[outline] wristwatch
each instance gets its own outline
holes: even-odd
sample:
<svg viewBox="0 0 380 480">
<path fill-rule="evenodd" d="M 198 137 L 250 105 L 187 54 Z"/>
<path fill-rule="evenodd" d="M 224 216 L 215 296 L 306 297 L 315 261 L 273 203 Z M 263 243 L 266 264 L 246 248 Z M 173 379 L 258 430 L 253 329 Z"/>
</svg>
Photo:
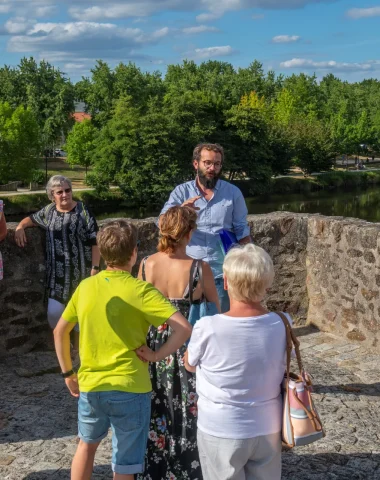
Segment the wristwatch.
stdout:
<svg viewBox="0 0 380 480">
<path fill-rule="evenodd" d="M 94 270 L 99 271 L 100 269 L 100 267 L 98 266 L 93 265 L 91 269 Z"/>
<path fill-rule="evenodd" d="M 62 371 L 61 375 L 63 378 L 67 378 L 75 374 L 74 370 L 72 368 L 71 370 L 63 373 Z"/>
</svg>

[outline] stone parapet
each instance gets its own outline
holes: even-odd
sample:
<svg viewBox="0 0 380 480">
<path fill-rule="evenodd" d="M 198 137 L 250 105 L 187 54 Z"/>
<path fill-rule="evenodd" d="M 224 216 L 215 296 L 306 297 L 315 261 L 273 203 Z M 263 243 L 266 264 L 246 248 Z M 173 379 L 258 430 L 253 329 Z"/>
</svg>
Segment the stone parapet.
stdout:
<svg viewBox="0 0 380 480">
<path fill-rule="evenodd" d="M 276 212 L 264 215 L 252 215 L 248 217 L 251 233 L 256 243 L 266 249 L 273 258 L 276 273 L 274 285 L 268 293 L 267 304 L 271 310 L 282 310 L 290 312 L 297 324 L 313 323 L 324 331 L 336 333 L 379 350 L 378 340 L 380 329 L 380 300 L 379 296 L 380 274 L 380 225 L 353 219 Z M 14 231 L 16 224 L 8 224 L 9 233 L 7 238 L 0 246 L 4 261 L 4 280 L 0 282 L 0 355 L 10 352 L 24 352 L 44 347 L 51 342 L 51 335 L 46 318 L 46 306 L 44 302 L 44 282 L 45 272 L 44 249 L 44 232 L 36 228 L 26 230 L 28 243 L 24 249 L 17 248 L 14 241 Z M 145 256 L 153 253 L 156 249 L 158 234 L 154 218 L 132 221 L 138 226 L 140 242 L 138 263 Z"/>
<path fill-rule="evenodd" d="M 379 294 L 380 280 L 380 225 L 359 220 L 336 217 L 310 216 L 308 224 L 307 263 L 307 283 L 309 302 L 308 321 L 316 325 L 322 330 L 341 335 L 351 340 L 355 340 L 380 351 L 380 298 Z"/>
</svg>

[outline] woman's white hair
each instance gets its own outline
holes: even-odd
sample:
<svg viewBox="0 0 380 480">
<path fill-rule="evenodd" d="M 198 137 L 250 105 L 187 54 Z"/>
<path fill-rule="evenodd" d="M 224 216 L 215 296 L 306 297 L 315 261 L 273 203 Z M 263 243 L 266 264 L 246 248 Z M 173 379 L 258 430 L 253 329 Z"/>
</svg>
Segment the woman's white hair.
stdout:
<svg viewBox="0 0 380 480">
<path fill-rule="evenodd" d="M 274 275 L 274 269 L 272 260 L 268 253 L 262 248 L 252 244 L 248 244 L 242 247 L 236 247 L 231 249 L 226 256 L 223 266 L 223 270 L 228 282 L 228 291 L 230 296 L 236 300 L 246 303 L 261 301 L 265 297 L 266 291 L 273 283 Z"/>
<path fill-rule="evenodd" d="M 53 175 L 48 181 L 46 186 L 46 190 L 49 200 L 53 201 L 54 197 L 53 192 L 55 188 L 57 188 L 61 187 L 65 184 L 68 184 L 69 187 L 72 188 L 72 183 L 70 179 L 61 175 Z"/>
</svg>

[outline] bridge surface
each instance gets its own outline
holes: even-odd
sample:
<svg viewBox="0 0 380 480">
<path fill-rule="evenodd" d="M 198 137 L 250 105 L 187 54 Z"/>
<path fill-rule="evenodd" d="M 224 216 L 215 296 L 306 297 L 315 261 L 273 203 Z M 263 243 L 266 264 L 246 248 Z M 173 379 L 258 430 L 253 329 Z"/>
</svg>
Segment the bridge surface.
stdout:
<svg viewBox="0 0 380 480">
<path fill-rule="evenodd" d="M 301 344 L 304 363 L 314 378 L 316 404 L 327 432 L 326 438 L 307 447 L 301 447 L 283 453 L 283 480 L 380 480 L 380 383 L 379 376 L 380 356 L 344 339 L 306 327 L 299 327 L 297 331 Z M 68 393 L 62 379 L 56 374 L 57 364 L 53 352 L 34 352 L 25 355 L 8 357 L 0 363 L 0 479 L 5 480 L 66 480 L 70 478 L 70 464 L 76 448 L 76 402 Z M 112 476 L 110 465 L 111 442 L 109 435 L 102 443 L 98 452 L 93 476 L 93 480 L 110 480 Z"/>
</svg>

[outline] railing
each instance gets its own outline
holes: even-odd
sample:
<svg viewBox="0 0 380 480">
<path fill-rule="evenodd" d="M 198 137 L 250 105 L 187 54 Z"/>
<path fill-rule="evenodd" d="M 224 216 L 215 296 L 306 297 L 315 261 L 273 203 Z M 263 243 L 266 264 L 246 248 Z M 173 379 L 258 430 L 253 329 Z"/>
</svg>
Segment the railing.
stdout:
<svg viewBox="0 0 380 480">
<path fill-rule="evenodd" d="M 9 183 L 4 185 L 0 185 L 0 191 L 17 191 L 17 189 L 19 185 L 21 182 L 19 181 L 15 181 L 13 182 L 9 182 Z"/>
</svg>

